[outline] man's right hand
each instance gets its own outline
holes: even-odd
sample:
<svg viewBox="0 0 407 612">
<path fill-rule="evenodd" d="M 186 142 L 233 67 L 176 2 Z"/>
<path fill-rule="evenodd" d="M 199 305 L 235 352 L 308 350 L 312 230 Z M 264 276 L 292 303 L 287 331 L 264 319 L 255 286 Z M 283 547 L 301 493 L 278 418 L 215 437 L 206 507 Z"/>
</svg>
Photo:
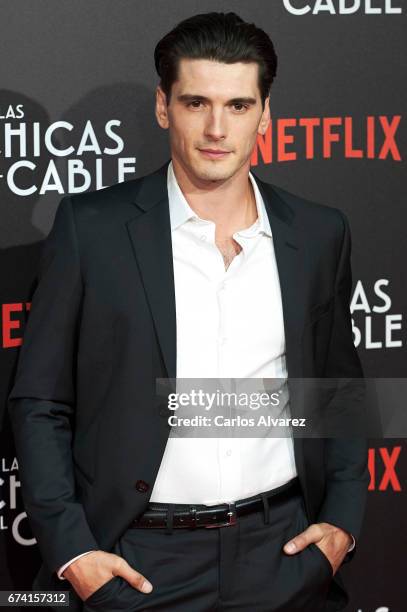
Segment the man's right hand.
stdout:
<svg viewBox="0 0 407 612">
<path fill-rule="evenodd" d="M 136 571 L 129 565 L 125 559 L 115 554 L 102 551 L 94 551 L 78 559 L 70 564 L 63 573 L 63 576 L 69 580 L 79 597 L 84 601 L 94 593 L 98 589 L 115 576 L 120 576 L 126 580 L 132 587 L 144 593 L 149 593 L 153 588 L 151 584 L 143 575 Z"/>
</svg>

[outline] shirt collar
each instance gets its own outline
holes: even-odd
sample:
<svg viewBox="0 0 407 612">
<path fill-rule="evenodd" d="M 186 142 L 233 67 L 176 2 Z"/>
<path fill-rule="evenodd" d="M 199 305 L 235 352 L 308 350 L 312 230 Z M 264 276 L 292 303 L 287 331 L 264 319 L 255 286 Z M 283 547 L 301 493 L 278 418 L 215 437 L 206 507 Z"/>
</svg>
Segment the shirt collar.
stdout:
<svg viewBox="0 0 407 612">
<path fill-rule="evenodd" d="M 192 209 L 189 205 L 177 181 L 173 168 L 172 161 L 169 162 L 167 173 L 167 186 L 169 202 L 169 206 L 171 229 L 173 231 L 190 219 L 193 218 L 203 221 Z M 258 218 L 254 224 L 249 228 L 239 231 L 239 234 L 246 235 L 256 234 L 262 232 L 271 237 L 272 233 L 267 213 L 263 199 L 253 175 L 249 171 L 249 178 L 251 181 L 254 191 Z"/>
</svg>

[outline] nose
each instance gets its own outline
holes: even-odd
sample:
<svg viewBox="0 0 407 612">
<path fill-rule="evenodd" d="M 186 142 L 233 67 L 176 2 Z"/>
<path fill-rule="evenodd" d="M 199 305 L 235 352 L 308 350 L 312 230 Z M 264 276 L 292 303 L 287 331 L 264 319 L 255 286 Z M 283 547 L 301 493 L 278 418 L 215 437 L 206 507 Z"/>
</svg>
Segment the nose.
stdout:
<svg viewBox="0 0 407 612">
<path fill-rule="evenodd" d="M 211 139 L 215 141 L 224 139 L 226 136 L 226 122 L 223 114 L 222 109 L 212 109 L 210 113 L 208 114 L 207 119 L 205 126 L 205 136 L 209 139 Z"/>
</svg>

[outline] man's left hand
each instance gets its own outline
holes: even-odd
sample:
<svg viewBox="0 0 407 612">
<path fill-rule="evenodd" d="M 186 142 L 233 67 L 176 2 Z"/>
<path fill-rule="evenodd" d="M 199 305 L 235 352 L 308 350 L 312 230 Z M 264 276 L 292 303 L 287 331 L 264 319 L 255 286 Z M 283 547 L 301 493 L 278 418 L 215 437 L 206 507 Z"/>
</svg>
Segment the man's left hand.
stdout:
<svg viewBox="0 0 407 612">
<path fill-rule="evenodd" d="M 333 569 L 333 574 L 335 574 L 342 562 L 352 542 L 352 538 L 350 534 L 344 530 L 334 525 L 324 522 L 309 525 L 307 529 L 297 535 L 284 545 L 284 552 L 291 555 L 299 552 L 304 549 L 311 543 L 315 543 L 327 558 L 331 564 Z"/>
</svg>

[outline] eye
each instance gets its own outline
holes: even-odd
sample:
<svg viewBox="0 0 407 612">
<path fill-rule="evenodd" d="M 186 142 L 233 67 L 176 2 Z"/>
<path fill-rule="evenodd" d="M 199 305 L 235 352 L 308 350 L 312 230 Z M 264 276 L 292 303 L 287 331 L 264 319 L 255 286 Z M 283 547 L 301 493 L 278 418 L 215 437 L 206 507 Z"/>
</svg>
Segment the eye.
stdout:
<svg viewBox="0 0 407 612">
<path fill-rule="evenodd" d="M 248 106 L 242 103 L 234 103 L 232 106 L 235 108 L 233 109 L 240 113 L 244 112 L 248 107 Z"/>
<path fill-rule="evenodd" d="M 200 100 L 193 100 L 186 105 L 189 107 L 190 107 L 198 109 L 202 103 Z"/>
</svg>

